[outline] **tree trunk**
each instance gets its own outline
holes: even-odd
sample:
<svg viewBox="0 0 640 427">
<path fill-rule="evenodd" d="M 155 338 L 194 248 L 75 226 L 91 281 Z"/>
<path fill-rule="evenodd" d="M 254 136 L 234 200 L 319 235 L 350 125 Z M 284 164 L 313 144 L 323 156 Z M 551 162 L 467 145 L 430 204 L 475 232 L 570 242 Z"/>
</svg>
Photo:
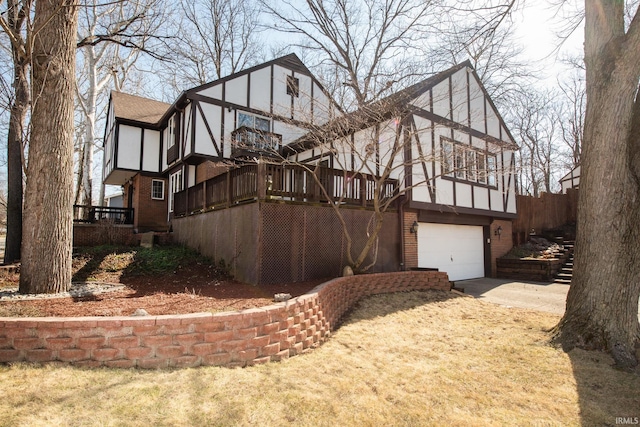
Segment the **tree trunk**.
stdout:
<svg viewBox="0 0 640 427">
<path fill-rule="evenodd" d="M 640 190 L 640 176 L 635 169 L 640 155 L 637 138 L 632 135 L 633 128 L 640 129 L 640 114 L 635 96 L 640 76 L 638 25 L 636 21 L 635 37 L 629 37 L 631 30 L 624 35 L 623 11 L 624 3 L 616 0 L 586 0 L 585 61 L 587 69 L 587 103 L 581 173 L 574 275 L 568 296 L 566 312 L 555 330 L 555 339 L 567 350 L 576 347 L 609 351 L 620 367 L 631 367 L 637 365 L 635 347 L 640 339 L 640 326 L 638 322 L 638 300 L 640 296 Z"/>
<path fill-rule="evenodd" d="M 14 65 L 14 85 L 15 95 L 10 114 L 7 150 L 7 183 L 8 187 L 7 200 L 7 231 L 4 258 L 4 264 L 12 263 L 20 259 L 22 236 L 23 178 L 23 152 L 24 146 L 23 141 L 25 136 L 24 127 L 26 115 L 29 104 L 28 61 L 19 59 L 19 54 L 12 49 Z"/>
<path fill-rule="evenodd" d="M 20 293 L 54 293 L 68 290 L 71 279 L 73 177 L 73 121 L 76 35 L 77 27 L 77 0 L 38 0 L 36 4 L 33 39 L 32 87 L 33 101 L 31 122 L 32 127 L 29 151 L 23 225 L 23 239 Z"/>
</svg>

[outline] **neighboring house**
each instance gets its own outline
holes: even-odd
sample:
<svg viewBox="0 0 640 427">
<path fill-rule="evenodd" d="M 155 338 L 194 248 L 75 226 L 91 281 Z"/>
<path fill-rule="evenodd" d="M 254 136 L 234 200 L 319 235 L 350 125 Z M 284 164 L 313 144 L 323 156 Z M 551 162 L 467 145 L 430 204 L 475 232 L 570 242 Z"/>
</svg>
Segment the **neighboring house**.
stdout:
<svg viewBox="0 0 640 427">
<path fill-rule="evenodd" d="M 385 215 L 379 242 L 367 261 L 376 262 L 373 272 L 415 268 L 436 268 L 448 272 L 452 281 L 495 274 L 495 260 L 512 247 L 511 221 L 516 215 L 514 170 L 514 140 L 469 62 L 465 62 L 355 112 L 344 114 L 302 62 L 293 53 L 185 92 L 171 105 L 116 92 L 112 93 L 105 136 L 105 183 L 124 186 L 126 206 L 135 209 L 135 227 L 140 231 L 173 229 L 176 239 L 230 265 L 237 278 L 254 283 L 298 281 L 339 275 L 345 263 L 346 240 L 341 233 L 341 225 L 309 170 L 299 165 L 318 165 L 316 175 L 330 194 L 341 195 L 345 222 L 356 245 L 365 241 L 373 202 L 371 176 L 380 176 L 385 163 L 394 166 L 384 191 L 389 195 L 406 188 L 406 193 Z"/>
<path fill-rule="evenodd" d="M 568 189 L 579 189 L 580 173 L 581 167 L 578 165 L 563 177 L 559 181 L 561 185 L 561 193 L 566 194 Z"/>
<path fill-rule="evenodd" d="M 104 197 L 104 205 L 105 207 L 116 208 L 123 208 L 124 206 L 124 198 L 122 193 L 115 193 L 117 194 L 112 194 Z"/>
</svg>

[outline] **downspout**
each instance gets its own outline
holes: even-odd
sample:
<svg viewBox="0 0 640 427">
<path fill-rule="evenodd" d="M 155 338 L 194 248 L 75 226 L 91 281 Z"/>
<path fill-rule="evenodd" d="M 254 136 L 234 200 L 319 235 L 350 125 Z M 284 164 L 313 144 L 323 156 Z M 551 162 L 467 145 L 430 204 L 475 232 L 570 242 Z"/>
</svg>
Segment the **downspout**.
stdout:
<svg viewBox="0 0 640 427">
<path fill-rule="evenodd" d="M 398 218 L 399 222 L 400 238 L 400 257 L 401 261 L 400 268 L 401 272 L 406 270 L 405 242 L 404 229 L 404 206 L 408 203 L 409 199 L 405 196 L 407 195 L 402 195 L 399 201 Z"/>
</svg>

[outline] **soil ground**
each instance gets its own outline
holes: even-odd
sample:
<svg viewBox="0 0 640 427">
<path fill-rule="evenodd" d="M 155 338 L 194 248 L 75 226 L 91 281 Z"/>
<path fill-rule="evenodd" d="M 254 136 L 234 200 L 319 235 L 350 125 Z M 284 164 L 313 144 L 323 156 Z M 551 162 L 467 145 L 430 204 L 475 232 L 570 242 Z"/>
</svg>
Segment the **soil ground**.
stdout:
<svg viewBox="0 0 640 427">
<path fill-rule="evenodd" d="M 109 283 L 120 283 L 126 286 L 123 290 L 113 291 L 91 296 L 71 298 L 50 298 L 30 300 L 0 301 L 0 317 L 6 316 L 35 317 L 45 316 L 68 317 L 91 316 L 129 316 L 139 309 L 143 309 L 151 315 L 179 314 L 241 310 L 274 304 L 274 293 L 288 293 L 295 297 L 307 292 L 328 279 L 305 282 L 272 284 L 256 286 L 236 281 L 222 273 L 215 264 L 201 257 L 182 257 L 175 268 L 153 269 L 154 260 L 144 262 L 136 268 L 136 257 L 141 251 L 133 252 L 120 251 L 115 254 L 75 254 L 74 259 L 74 281 L 85 281 Z M 18 285 L 19 273 L 0 276 L 0 289 Z M 163 265 L 171 267 L 170 262 L 164 261 Z M 97 266 L 90 263 L 97 258 Z"/>
</svg>

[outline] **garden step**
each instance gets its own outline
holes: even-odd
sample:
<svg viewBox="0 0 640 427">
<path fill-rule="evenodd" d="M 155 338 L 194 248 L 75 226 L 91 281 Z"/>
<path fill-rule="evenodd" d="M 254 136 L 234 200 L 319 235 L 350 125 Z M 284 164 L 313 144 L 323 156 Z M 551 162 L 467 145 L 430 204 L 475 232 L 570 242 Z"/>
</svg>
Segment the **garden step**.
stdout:
<svg viewBox="0 0 640 427">
<path fill-rule="evenodd" d="M 571 284 L 571 279 L 558 279 L 558 278 L 554 280 L 554 283 L 563 284 Z"/>
<path fill-rule="evenodd" d="M 564 273 L 559 273 L 558 275 L 557 273 L 556 279 L 566 279 L 571 280 L 572 276 L 572 274 Z"/>
</svg>

